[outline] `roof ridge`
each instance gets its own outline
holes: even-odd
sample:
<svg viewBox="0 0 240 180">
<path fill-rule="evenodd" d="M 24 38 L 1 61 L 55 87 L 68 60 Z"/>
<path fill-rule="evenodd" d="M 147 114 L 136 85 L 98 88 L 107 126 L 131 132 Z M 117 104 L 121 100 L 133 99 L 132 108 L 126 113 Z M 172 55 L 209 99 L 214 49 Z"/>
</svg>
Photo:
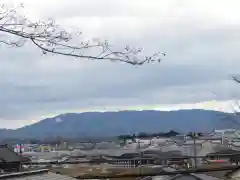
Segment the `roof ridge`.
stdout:
<svg viewBox="0 0 240 180">
<path fill-rule="evenodd" d="M 21 172 L 6 174 L 0 175 L 0 179 L 3 179 L 17 177 L 21 176 L 32 175 L 39 174 L 49 172 L 49 169 L 41 169 L 39 170 L 29 171 Z"/>
</svg>

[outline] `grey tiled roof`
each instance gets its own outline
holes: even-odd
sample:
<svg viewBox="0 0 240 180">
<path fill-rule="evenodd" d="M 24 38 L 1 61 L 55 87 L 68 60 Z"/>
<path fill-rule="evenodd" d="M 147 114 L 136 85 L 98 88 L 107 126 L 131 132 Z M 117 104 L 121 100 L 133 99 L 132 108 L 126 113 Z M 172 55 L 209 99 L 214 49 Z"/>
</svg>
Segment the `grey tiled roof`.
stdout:
<svg viewBox="0 0 240 180">
<path fill-rule="evenodd" d="M 147 180 L 224 180 L 222 179 L 221 179 L 214 177 L 203 174 L 194 174 L 184 175 L 178 174 L 180 175 L 170 176 L 158 176 L 154 177 L 151 179 L 146 179 Z M 141 179 L 141 180 L 145 180 L 145 179 Z"/>
<path fill-rule="evenodd" d="M 21 162 L 26 161 L 29 159 L 22 157 L 24 156 L 19 155 L 10 149 L 5 145 L 0 145 L 0 161 L 7 162 Z"/>
<path fill-rule="evenodd" d="M 77 179 L 64 175 L 57 174 L 50 172 L 49 173 L 46 169 L 45 171 L 40 171 L 36 173 L 29 175 L 31 174 L 27 175 L 29 174 L 25 175 L 22 173 L 16 173 L 8 175 L 5 175 L 5 178 L 3 174 L 1 177 L 0 175 L 0 179 L 9 180 L 75 180 Z"/>
<path fill-rule="evenodd" d="M 158 176 L 154 177 L 151 179 L 150 178 L 148 179 L 145 180 L 222 180 L 224 179 L 221 179 L 205 175 L 206 174 L 195 174 L 183 175 L 179 174 L 181 175 L 171 176 Z M 140 180 L 144 180 L 146 179 L 142 179 Z"/>
<path fill-rule="evenodd" d="M 219 178 L 215 177 L 204 174 L 197 174 L 193 173 L 192 175 L 200 179 L 205 180 L 222 180 Z"/>
</svg>

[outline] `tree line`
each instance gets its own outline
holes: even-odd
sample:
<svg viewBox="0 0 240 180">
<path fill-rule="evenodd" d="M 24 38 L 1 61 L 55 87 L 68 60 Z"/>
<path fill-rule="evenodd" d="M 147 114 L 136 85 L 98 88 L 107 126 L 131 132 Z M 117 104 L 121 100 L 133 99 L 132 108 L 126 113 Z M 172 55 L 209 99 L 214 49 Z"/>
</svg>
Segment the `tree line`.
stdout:
<svg viewBox="0 0 240 180">
<path fill-rule="evenodd" d="M 170 132 L 165 132 L 151 133 L 141 132 L 137 134 L 131 134 L 119 135 L 118 138 L 120 140 L 125 140 L 129 139 L 133 140 L 137 138 L 145 138 L 162 137 L 173 137 L 179 135 L 180 135 L 180 133 L 173 130 L 168 131 Z M 192 138 L 195 137 L 199 137 L 203 136 L 203 133 L 201 132 L 189 132 L 185 135 Z"/>
<path fill-rule="evenodd" d="M 145 138 L 160 137 L 173 137 L 181 134 L 173 130 L 168 131 L 170 132 L 167 132 L 163 133 L 165 132 L 151 133 L 141 132 L 137 134 L 127 134 L 118 136 L 119 141 L 120 140 L 131 139 L 133 140 L 137 138 Z"/>
</svg>

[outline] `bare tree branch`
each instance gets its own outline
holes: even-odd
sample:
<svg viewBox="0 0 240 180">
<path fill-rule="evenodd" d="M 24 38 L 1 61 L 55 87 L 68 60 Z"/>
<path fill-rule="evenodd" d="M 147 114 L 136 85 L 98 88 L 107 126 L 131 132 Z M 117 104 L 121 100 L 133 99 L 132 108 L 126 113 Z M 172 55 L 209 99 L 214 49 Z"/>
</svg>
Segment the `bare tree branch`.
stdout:
<svg viewBox="0 0 240 180">
<path fill-rule="evenodd" d="M 240 80 L 236 77 L 234 76 L 232 77 L 235 82 L 240 83 Z"/>
<path fill-rule="evenodd" d="M 4 5 L 0 5 L 0 43 L 11 46 L 16 47 L 20 47 L 24 46 L 27 41 L 31 42 L 37 47 L 45 54 L 49 53 L 78 58 L 88 59 L 95 60 L 103 60 L 118 61 L 134 65 L 142 65 L 146 63 L 161 62 L 161 57 L 167 55 L 162 52 L 155 53 L 151 56 L 147 56 L 143 55 L 143 48 L 135 48 L 127 46 L 121 51 L 115 51 L 111 49 L 107 41 L 102 41 L 94 39 L 87 41 L 80 40 L 80 42 L 76 43 L 82 36 L 82 32 L 71 33 L 57 25 L 54 20 L 33 22 L 16 11 L 20 8 L 24 8 L 22 4 L 18 7 L 11 8 Z M 90 53 L 86 53 L 86 51 L 90 51 Z M 11 37 L 15 38 L 12 41 Z"/>
<path fill-rule="evenodd" d="M 232 113 L 225 115 L 221 118 L 221 120 L 228 121 L 234 124 L 235 125 L 237 125 L 234 127 L 240 128 L 240 120 L 239 122 L 240 114 L 240 104 L 238 99 L 236 99 L 233 104 L 232 106 L 231 104 L 232 108 L 231 106 Z M 236 76 L 232 76 L 233 81 L 238 82 L 236 83 L 240 83 L 240 81 Z"/>
</svg>

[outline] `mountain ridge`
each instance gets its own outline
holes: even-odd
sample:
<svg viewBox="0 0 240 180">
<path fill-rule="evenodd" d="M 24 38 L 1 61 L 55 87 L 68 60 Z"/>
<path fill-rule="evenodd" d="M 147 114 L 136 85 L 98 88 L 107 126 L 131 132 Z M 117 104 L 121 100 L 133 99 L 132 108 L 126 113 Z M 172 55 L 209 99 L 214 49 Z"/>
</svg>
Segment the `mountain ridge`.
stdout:
<svg viewBox="0 0 240 180">
<path fill-rule="evenodd" d="M 230 128 L 234 127 L 234 123 L 226 119 L 230 118 L 231 114 L 218 111 L 198 109 L 193 109 L 187 110 L 182 110 L 163 111 L 151 110 L 145 110 L 137 111 L 127 110 L 121 111 L 91 112 L 71 113 L 61 114 L 51 118 L 44 119 L 34 124 L 13 130 L 0 130 L 0 137 L 42 138 L 60 136 L 66 137 L 93 136 L 115 136 L 123 134 L 129 134 L 143 132 L 149 133 L 158 132 L 166 132 L 170 130 L 175 130 L 184 133 L 191 131 L 196 131 L 207 132 L 211 131 L 215 128 Z M 222 117 L 226 117 L 223 122 Z"/>
</svg>

